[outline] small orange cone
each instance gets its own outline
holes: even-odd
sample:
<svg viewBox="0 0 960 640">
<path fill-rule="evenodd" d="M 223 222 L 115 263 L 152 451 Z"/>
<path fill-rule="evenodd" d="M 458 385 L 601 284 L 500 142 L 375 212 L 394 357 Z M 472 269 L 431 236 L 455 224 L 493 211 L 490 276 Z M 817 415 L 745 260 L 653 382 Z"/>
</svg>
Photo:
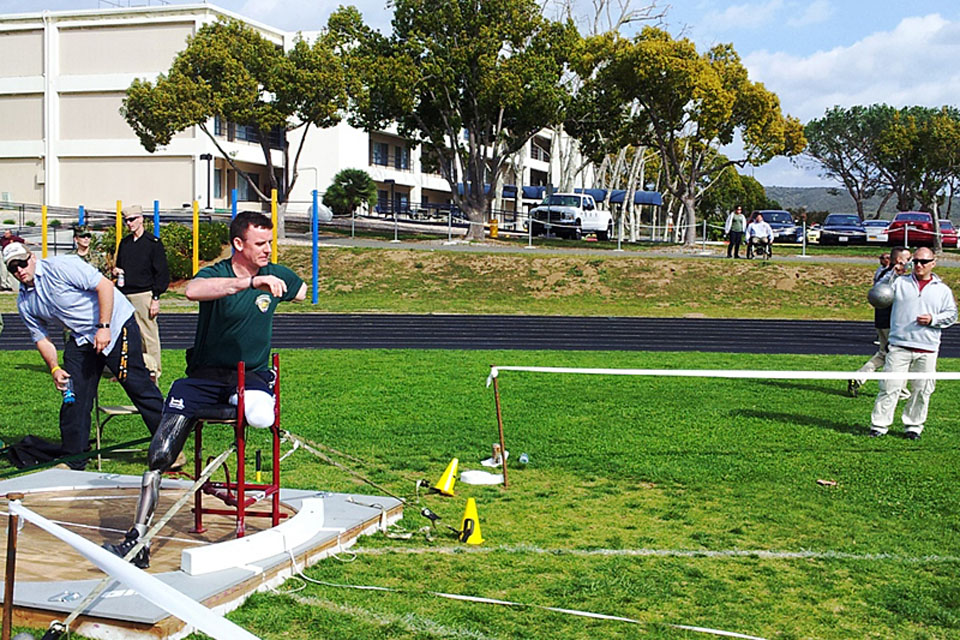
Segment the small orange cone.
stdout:
<svg viewBox="0 0 960 640">
<path fill-rule="evenodd" d="M 469 497 L 465 510 L 461 525 L 460 541 L 472 545 L 479 545 L 484 541 L 482 537 L 475 499 Z"/>
<path fill-rule="evenodd" d="M 456 476 L 458 468 L 458 458 L 453 458 L 446 468 L 439 481 L 433 486 L 433 490 L 447 496 L 454 496 L 454 487 L 456 480 Z"/>
</svg>

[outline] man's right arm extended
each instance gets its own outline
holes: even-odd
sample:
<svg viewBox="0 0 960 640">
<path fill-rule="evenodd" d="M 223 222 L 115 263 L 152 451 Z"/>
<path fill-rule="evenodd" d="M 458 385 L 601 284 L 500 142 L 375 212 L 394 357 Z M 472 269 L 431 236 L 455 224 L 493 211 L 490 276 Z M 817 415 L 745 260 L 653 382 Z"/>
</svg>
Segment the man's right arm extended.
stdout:
<svg viewBox="0 0 960 640">
<path fill-rule="evenodd" d="M 257 275 L 252 277 L 214 278 L 195 278 L 188 283 L 184 294 L 190 301 L 208 301 L 222 298 L 250 288 L 254 288 L 266 291 L 277 297 L 281 297 L 286 290 L 286 285 L 281 279 L 271 275 Z"/>
</svg>

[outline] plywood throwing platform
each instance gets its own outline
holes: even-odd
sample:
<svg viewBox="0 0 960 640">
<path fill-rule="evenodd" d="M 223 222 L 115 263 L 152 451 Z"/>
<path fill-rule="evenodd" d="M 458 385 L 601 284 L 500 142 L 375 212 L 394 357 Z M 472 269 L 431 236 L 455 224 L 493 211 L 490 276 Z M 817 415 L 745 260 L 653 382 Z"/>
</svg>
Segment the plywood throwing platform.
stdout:
<svg viewBox="0 0 960 640">
<path fill-rule="evenodd" d="M 277 585 L 298 570 L 352 545 L 359 536 L 371 534 L 402 518 L 402 503 L 395 498 L 316 491 L 282 489 L 280 496 L 285 517 L 277 527 L 270 529 L 270 518 L 248 518 L 245 538 L 235 538 L 235 519 L 227 516 L 205 516 L 206 533 L 193 534 L 192 500 L 152 540 L 149 573 L 220 614 L 238 607 L 251 593 Z M 21 504 L 96 544 L 119 541 L 131 524 L 140 488 L 140 477 L 81 471 L 50 470 L 0 482 L 0 498 L 13 491 L 25 494 Z M 19 533 L 14 598 L 14 624 L 46 628 L 52 621 L 64 619 L 106 576 L 71 547 L 27 522 Z M 93 638 L 183 638 L 193 629 L 115 579 L 72 626 L 74 632 Z M 158 519 L 193 483 L 164 477 L 157 514 Z M 6 549 L 7 525 L 4 517 L 0 533 L 0 549 Z M 0 499 L 0 509 L 6 517 L 6 499 Z M 6 562 L 0 553 L 0 567 Z"/>
</svg>

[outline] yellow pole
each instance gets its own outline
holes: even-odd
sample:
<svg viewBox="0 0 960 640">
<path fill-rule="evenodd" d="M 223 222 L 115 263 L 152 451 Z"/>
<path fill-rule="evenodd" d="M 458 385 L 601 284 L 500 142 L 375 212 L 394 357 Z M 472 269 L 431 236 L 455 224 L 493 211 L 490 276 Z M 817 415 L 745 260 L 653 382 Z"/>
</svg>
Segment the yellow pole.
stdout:
<svg viewBox="0 0 960 640">
<path fill-rule="evenodd" d="M 192 202 L 193 217 L 192 236 L 192 272 L 195 276 L 199 269 L 199 205 L 197 199 Z"/>
<path fill-rule="evenodd" d="M 47 217 L 48 213 L 47 205 L 42 205 L 41 214 L 42 247 L 42 258 L 47 258 L 48 252 L 48 221 Z"/>
<path fill-rule="evenodd" d="M 116 260 L 116 255 L 118 251 L 120 242 L 122 238 L 123 225 L 122 218 L 122 200 L 116 200 L 116 228 L 115 251 L 114 257 Z"/>
<path fill-rule="evenodd" d="M 273 228 L 272 231 L 272 247 L 271 262 L 276 264 L 278 260 L 278 220 L 277 201 L 278 195 L 276 189 L 271 189 L 271 219 Z"/>
</svg>

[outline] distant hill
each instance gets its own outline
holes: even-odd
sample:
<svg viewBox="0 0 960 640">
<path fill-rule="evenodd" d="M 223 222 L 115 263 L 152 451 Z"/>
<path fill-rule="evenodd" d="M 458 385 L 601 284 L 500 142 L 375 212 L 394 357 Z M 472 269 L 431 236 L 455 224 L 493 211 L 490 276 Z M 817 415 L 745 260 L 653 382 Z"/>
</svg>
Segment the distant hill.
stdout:
<svg viewBox="0 0 960 640">
<path fill-rule="evenodd" d="M 786 209 L 797 209 L 805 206 L 808 211 L 827 211 L 833 213 L 856 213 L 855 203 L 845 189 L 824 187 L 787 187 L 774 186 L 765 188 L 767 197 L 777 201 Z M 866 203 L 865 214 L 868 218 L 874 216 L 882 198 L 875 197 Z M 896 198 L 891 198 L 884 208 L 881 217 L 889 219 L 896 215 Z M 954 197 L 951 212 L 952 217 L 957 218 L 960 214 L 960 201 Z"/>
</svg>

